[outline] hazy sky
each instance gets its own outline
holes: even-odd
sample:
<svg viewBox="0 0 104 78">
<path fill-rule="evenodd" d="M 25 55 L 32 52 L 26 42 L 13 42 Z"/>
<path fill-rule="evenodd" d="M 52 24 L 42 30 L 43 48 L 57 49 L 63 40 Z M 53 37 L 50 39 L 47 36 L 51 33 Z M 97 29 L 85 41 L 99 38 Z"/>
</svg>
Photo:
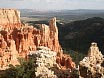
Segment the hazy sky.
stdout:
<svg viewBox="0 0 104 78">
<path fill-rule="evenodd" d="M 104 0 L 0 0 L 0 8 L 12 8 L 27 9 L 32 9 L 47 10 L 53 10 L 68 9 L 104 9 Z"/>
</svg>

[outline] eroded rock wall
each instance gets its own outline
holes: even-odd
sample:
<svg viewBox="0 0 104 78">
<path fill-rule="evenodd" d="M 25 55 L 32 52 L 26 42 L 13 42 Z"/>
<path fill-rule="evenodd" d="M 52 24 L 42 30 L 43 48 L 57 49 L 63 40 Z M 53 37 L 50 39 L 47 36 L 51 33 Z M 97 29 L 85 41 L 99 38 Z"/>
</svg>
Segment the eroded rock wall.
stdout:
<svg viewBox="0 0 104 78">
<path fill-rule="evenodd" d="M 20 17 L 20 11 L 11 9 L 0 9 L 0 28 L 4 28 L 7 27 L 11 28 L 17 26 L 17 27 L 21 24 Z"/>
<path fill-rule="evenodd" d="M 0 18 L 1 16 L 0 20 L 0 24 L 7 24 L 20 23 L 20 11 L 11 9 L 0 9 Z"/>
<path fill-rule="evenodd" d="M 20 57 L 26 58 L 27 60 L 28 56 L 28 55 L 30 51 L 34 51 L 36 50 L 38 46 L 43 46 L 47 47 L 56 52 L 57 52 L 57 58 L 56 60 L 59 65 L 63 67 L 61 68 L 73 68 L 75 65 L 72 61 L 71 57 L 67 55 L 65 55 L 64 56 L 63 51 L 59 43 L 58 38 L 58 29 L 56 25 L 56 19 L 55 17 L 50 20 L 49 25 L 50 26 L 43 24 L 39 24 L 35 26 L 37 27 L 32 26 L 24 25 L 20 22 L 20 12 L 16 10 L 6 9 L 2 9 L 1 8 L 0 13 L 2 17 L 2 18 L 0 18 L 1 23 L 0 24 L 1 24 L 0 35 L 0 69 L 5 69 L 7 68 L 9 64 L 13 64 L 14 65 L 18 64 L 17 58 Z M 4 16 L 6 18 L 3 18 Z"/>
</svg>

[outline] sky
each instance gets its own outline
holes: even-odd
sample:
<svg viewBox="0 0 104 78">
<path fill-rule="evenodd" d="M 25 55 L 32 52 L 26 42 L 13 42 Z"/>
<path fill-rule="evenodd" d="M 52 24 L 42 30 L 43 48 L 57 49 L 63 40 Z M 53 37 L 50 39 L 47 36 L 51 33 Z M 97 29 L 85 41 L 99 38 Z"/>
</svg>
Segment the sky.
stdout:
<svg viewBox="0 0 104 78">
<path fill-rule="evenodd" d="M 30 9 L 45 10 L 62 10 L 66 9 L 70 10 L 77 9 L 104 9 L 104 0 L 0 0 L 0 8 L 9 8 L 24 9 Z"/>
</svg>

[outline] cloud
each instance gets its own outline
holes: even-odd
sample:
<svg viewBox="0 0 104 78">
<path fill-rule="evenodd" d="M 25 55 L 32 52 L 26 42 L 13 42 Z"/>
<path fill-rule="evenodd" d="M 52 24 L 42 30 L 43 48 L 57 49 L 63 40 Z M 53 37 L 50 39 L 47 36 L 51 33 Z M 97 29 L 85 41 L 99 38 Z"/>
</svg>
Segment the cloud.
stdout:
<svg viewBox="0 0 104 78">
<path fill-rule="evenodd" d="M 35 2 L 39 2 L 50 3 L 62 2 L 65 2 L 67 0 L 29 0 Z"/>
<path fill-rule="evenodd" d="M 7 1 L 3 0 L 0 0 L 0 7 L 3 8 L 7 7 L 8 8 L 13 8 L 11 7 L 16 8 L 23 8 L 38 9 L 87 9 L 85 8 L 90 9 L 101 9 L 99 8 L 103 9 L 102 8 L 104 9 L 104 0 L 5 0 Z"/>
<path fill-rule="evenodd" d="M 10 1 L 26 1 L 24 0 L 7 0 Z"/>
<path fill-rule="evenodd" d="M 44 0 L 47 2 L 54 2 L 61 1 L 63 0 Z"/>
</svg>

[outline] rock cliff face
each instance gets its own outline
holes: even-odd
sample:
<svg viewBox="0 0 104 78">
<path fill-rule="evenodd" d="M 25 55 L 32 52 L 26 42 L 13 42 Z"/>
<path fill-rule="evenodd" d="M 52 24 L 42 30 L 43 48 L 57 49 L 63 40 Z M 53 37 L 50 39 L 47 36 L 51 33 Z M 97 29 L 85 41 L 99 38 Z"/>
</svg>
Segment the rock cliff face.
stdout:
<svg viewBox="0 0 104 78">
<path fill-rule="evenodd" d="M 20 21 L 20 11 L 11 9 L 0 9 L 0 27 L 2 28 L 7 27 L 11 28 L 17 26 L 19 26 L 21 22 Z"/>
<path fill-rule="evenodd" d="M 34 27 L 33 26 L 23 25 L 20 21 L 20 12 L 16 10 L 6 9 L 1 9 L 0 12 L 0 16 L 1 16 L 0 20 L 0 24 L 1 28 L 0 29 L 0 69 L 3 70 L 1 69 L 5 69 L 7 68 L 9 64 L 13 64 L 14 65 L 18 64 L 17 58 L 20 57 L 26 58 L 27 60 L 28 56 L 28 55 L 30 51 L 34 51 L 36 50 L 38 46 L 43 46 L 47 47 L 56 52 L 57 52 L 57 58 L 56 60 L 59 65 L 63 67 L 61 68 L 73 68 L 75 65 L 72 61 L 71 57 L 63 54 L 63 52 L 58 40 L 58 30 L 56 24 L 56 18 L 52 18 L 49 23 L 49 26 L 48 26 L 44 24 L 39 24 Z"/>
<path fill-rule="evenodd" d="M 104 60 L 103 56 L 99 50 L 98 46 L 97 48 L 97 43 L 92 43 L 90 48 L 88 52 L 88 56 L 86 57 L 81 61 L 80 60 L 79 72 L 80 70 L 80 75 L 81 77 L 79 78 L 104 78 Z"/>
</svg>

